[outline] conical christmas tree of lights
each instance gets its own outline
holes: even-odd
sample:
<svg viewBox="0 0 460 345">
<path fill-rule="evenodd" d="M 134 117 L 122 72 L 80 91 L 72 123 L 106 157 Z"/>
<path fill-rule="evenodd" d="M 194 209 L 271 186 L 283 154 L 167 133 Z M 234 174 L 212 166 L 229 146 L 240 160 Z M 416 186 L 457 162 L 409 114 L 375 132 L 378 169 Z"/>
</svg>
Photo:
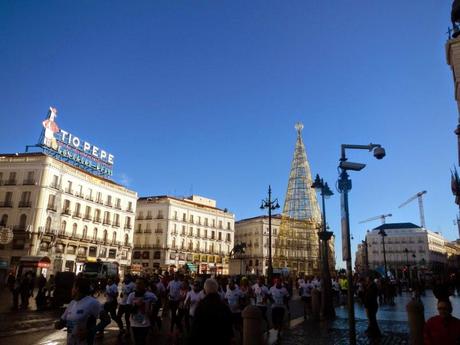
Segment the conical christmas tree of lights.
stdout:
<svg viewBox="0 0 460 345">
<path fill-rule="evenodd" d="M 311 188 L 313 182 L 304 144 L 303 145 L 302 134 L 303 124 L 297 123 L 295 127 L 297 132 L 297 139 L 288 184 L 282 215 L 281 223 L 278 237 L 275 241 L 275 253 L 273 261 L 274 268 L 280 269 L 287 268 L 290 272 L 303 273 L 310 275 L 318 273 L 320 268 L 319 259 L 319 242 L 318 231 L 321 224 L 321 214 L 316 195 L 315 189 Z"/>
</svg>

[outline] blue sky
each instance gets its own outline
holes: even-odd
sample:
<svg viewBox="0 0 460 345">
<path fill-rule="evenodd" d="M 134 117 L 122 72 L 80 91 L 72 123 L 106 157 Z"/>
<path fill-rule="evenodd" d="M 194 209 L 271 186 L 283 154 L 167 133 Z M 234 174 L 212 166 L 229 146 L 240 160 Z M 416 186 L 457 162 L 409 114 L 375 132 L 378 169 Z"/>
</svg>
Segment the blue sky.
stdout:
<svg viewBox="0 0 460 345">
<path fill-rule="evenodd" d="M 399 205 L 418 191 L 426 190 L 425 211 L 427 226 L 451 239 L 458 237 L 453 221 L 457 211 L 450 190 L 450 168 L 456 164 L 456 138 L 453 133 L 457 120 L 451 69 L 446 63 L 445 46 L 450 15 L 450 2 L 438 0 L 405 1 L 138 1 L 129 3 L 120 1 L 0 1 L 0 115 L 2 120 L 0 152 L 17 152 L 36 141 L 41 130 L 40 123 L 51 104 L 59 109 L 59 126 L 112 152 L 115 156 L 115 180 L 126 183 L 142 196 L 163 194 L 186 195 L 193 193 L 217 199 L 219 207 L 233 211 L 238 219 L 259 215 L 260 200 L 266 196 L 268 184 L 272 185 L 274 195 L 284 199 L 295 142 L 294 122 L 301 121 L 305 124 L 303 136 L 313 174 L 319 173 L 333 187 L 338 177 L 337 168 L 341 143 L 362 144 L 373 142 L 383 144 L 388 156 L 379 162 L 368 152 L 350 151 L 349 160 L 369 164 L 364 171 L 350 174 L 354 184 L 350 196 L 351 230 L 355 238 L 353 248 L 363 237 L 366 229 L 378 226 L 379 221 L 358 225 L 361 220 L 384 213 L 394 213 L 390 221 L 419 223 L 417 202 L 398 210 Z M 328 222 L 335 233 L 340 234 L 340 198 L 337 193 L 327 202 Z M 342 267 L 340 235 L 336 242 L 338 262 Z"/>
</svg>

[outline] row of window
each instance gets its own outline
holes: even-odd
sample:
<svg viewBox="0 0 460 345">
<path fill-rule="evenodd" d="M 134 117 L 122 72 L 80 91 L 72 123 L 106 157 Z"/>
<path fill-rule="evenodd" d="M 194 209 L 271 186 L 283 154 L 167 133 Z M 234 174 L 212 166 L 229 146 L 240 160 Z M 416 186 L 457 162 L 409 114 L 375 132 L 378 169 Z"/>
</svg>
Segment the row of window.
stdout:
<svg viewBox="0 0 460 345">
<path fill-rule="evenodd" d="M 72 181 L 68 180 L 65 185 L 64 190 L 65 193 L 71 194 L 81 198 L 111 207 L 113 207 L 117 209 L 121 209 L 121 198 L 113 198 L 111 195 L 107 194 L 104 199 L 102 192 L 96 192 L 91 188 L 86 188 L 86 194 L 84 194 L 83 185 L 77 185 L 74 190 Z M 54 189 L 61 190 L 62 186 L 59 176 L 53 175 L 50 187 Z M 129 201 L 127 206 L 126 211 L 133 212 L 133 205 L 131 201 Z"/>
<path fill-rule="evenodd" d="M 6 173 L 2 172 L 0 172 L 0 185 L 16 185 L 18 184 L 17 173 L 15 172 L 9 172 L 8 176 Z M 34 185 L 36 181 L 35 180 L 35 172 L 33 171 L 28 171 L 28 172 L 24 174 L 22 182 L 23 185 Z"/>
<path fill-rule="evenodd" d="M 216 228 L 216 220 L 212 218 L 210 223 L 207 217 L 196 216 L 192 214 L 188 218 L 189 223 L 200 225 L 213 227 Z M 144 212 L 140 210 L 136 218 L 136 219 L 140 220 L 147 219 L 145 220 L 153 219 L 152 211 L 146 211 L 146 216 L 144 219 Z M 158 210 L 156 215 L 156 219 L 163 219 L 164 217 L 163 210 Z M 174 211 L 172 219 L 177 221 L 179 218 L 178 211 Z M 187 214 L 182 212 L 182 221 L 187 223 Z M 223 221 L 219 219 L 218 224 L 218 228 L 223 230 Z M 226 230 L 232 230 L 231 222 L 227 222 Z"/>
<path fill-rule="evenodd" d="M 83 247 L 78 247 L 68 244 L 66 248 L 63 244 L 56 244 L 54 248 L 55 253 L 65 253 L 71 255 L 95 257 L 104 258 L 117 259 L 117 250 L 113 248 L 100 247 L 98 252 L 98 247 L 90 246 L 89 248 Z M 41 252 L 47 252 L 51 249 L 51 245 L 47 242 L 41 242 L 39 247 Z M 126 251 L 121 251 L 121 259 L 126 260 L 128 255 Z"/>
<path fill-rule="evenodd" d="M 21 193 L 20 202 L 19 200 L 18 207 L 21 208 L 30 208 L 31 206 L 31 192 L 29 191 L 25 191 Z M 10 208 L 13 207 L 13 192 L 9 191 L 7 193 L 6 191 L 3 199 L 4 200 L 0 202 L 0 207 Z"/>
<path fill-rule="evenodd" d="M 97 208 L 94 209 L 94 213 L 91 206 L 85 206 L 84 213 L 82 213 L 83 209 L 82 205 L 80 203 L 76 202 L 72 211 L 71 207 L 71 203 L 69 199 L 65 199 L 63 203 L 62 214 L 65 215 L 71 216 L 75 218 L 82 218 L 85 220 L 92 221 L 96 223 L 102 223 L 105 225 L 111 225 L 116 227 L 120 227 L 120 215 L 114 212 L 112 220 L 112 214 L 108 211 L 104 211 L 103 216 L 101 210 Z M 56 195 L 50 193 L 48 200 L 48 204 L 47 209 L 51 211 L 57 211 L 56 199 Z M 132 229 L 132 224 L 131 217 L 125 216 L 124 228 L 128 229 Z"/>
</svg>

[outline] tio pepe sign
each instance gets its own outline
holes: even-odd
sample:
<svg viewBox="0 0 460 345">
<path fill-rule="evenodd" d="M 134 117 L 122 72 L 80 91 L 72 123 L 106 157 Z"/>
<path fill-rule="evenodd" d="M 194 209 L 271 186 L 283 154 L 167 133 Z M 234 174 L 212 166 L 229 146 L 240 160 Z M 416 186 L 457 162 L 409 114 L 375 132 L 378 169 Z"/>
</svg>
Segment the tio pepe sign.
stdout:
<svg viewBox="0 0 460 345">
<path fill-rule="evenodd" d="M 87 141 L 82 140 L 78 137 L 67 131 L 60 128 L 56 123 L 57 111 L 55 107 L 50 107 L 47 119 L 42 122 L 44 129 L 44 133 L 42 145 L 54 151 L 60 156 L 74 163 L 80 167 L 85 168 L 91 172 L 95 172 L 104 176 L 113 176 L 114 155 L 105 150 L 98 147 Z"/>
</svg>

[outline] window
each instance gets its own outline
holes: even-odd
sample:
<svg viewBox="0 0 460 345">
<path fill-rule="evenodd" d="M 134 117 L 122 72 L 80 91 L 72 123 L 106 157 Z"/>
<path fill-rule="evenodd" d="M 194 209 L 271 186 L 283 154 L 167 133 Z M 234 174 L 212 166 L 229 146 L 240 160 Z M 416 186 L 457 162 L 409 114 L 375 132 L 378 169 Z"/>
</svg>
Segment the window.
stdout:
<svg viewBox="0 0 460 345">
<path fill-rule="evenodd" d="M 66 221 L 62 221 L 61 226 L 61 230 L 60 230 L 62 234 L 64 234 L 66 230 L 66 225 L 67 225 Z"/>
<path fill-rule="evenodd" d="M 19 229 L 24 230 L 26 229 L 27 217 L 25 214 L 22 214 L 20 218 L 19 225 Z"/>
<path fill-rule="evenodd" d="M 70 215 L 70 200 L 65 199 L 64 202 L 62 213 L 68 215 Z"/>
<path fill-rule="evenodd" d="M 180 234 L 185 235 L 186 227 L 184 224 L 182 227 L 182 233 Z"/>
<path fill-rule="evenodd" d="M 77 227 L 78 227 L 76 223 L 74 223 L 72 229 L 72 237 L 76 237 L 77 235 Z"/>
<path fill-rule="evenodd" d="M 213 219 L 212 222 L 212 227 L 215 227 L 215 219 Z"/>
<path fill-rule="evenodd" d="M 82 185 L 78 185 L 77 189 L 77 193 L 76 196 L 80 197 L 81 199 L 83 196 L 83 187 Z"/>
<path fill-rule="evenodd" d="M 149 259 L 150 257 L 149 253 L 150 255 L 150 252 L 148 251 L 143 251 L 142 254 L 142 259 Z"/>
<path fill-rule="evenodd" d="M 231 223 L 229 222 L 227 222 L 227 230 L 231 230 Z"/>
<path fill-rule="evenodd" d="M 201 236 L 200 232 L 201 232 L 199 227 L 198 229 L 197 227 L 197 237 L 200 237 Z"/>
<path fill-rule="evenodd" d="M 157 260 L 161 259 L 161 252 L 159 251 L 154 251 L 154 256 L 153 258 Z"/>
<path fill-rule="evenodd" d="M 106 228 L 103 232 L 103 241 L 106 242 L 107 242 L 107 232 Z"/>
<path fill-rule="evenodd" d="M 126 217 L 126 221 L 125 226 L 126 229 L 131 229 L 131 219 L 130 217 Z"/>
<path fill-rule="evenodd" d="M 50 193 L 48 200 L 48 204 L 47 209 L 49 210 L 51 210 L 55 211 L 56 210 L 55 205 L 55 195 L 51 194 Z"/>
<path fill-rule="evenodd" d="M 114 214 L 114 221 L 112 225 L 118 227 L 120 226 L 119 215 L 120 214 Z"/>
<path fill-rule="evenodd" d="M 178 219 L 178 215 L 177 211 L 174 211 L 174 220 L 177 220 Z"/>
<path fill-rule="evenodd" d="M 208 236 L 208 232 L 205 228 L 204 233 L 204 238 L 207 238 Z"/>
<path fill-rule="evenodd" d="M 201 225 L 201 218 L 202 217 L 198 216 L 198 224 Z"/>
<path fill-rule="evenodd" d="M 80 218 L 81 216 L 80 210 L 81 206 L 80 203 L 76 203 L 75 205 L 74 214 L 73 216 L 77 218 Z"/>
<path fill-rule="evenodd" d="M 30 200 L 31 196 L 31 192 L 29 191 L 25 191 L 27 192 L 22 192 L 21 197 L 19 204 L 19 207 L 31 207 L 31 203 Z"/>
<path fill-rule="evenodd" d="M 96 197 L 96 201 L 97 203 L 101 203 L 103 202 L 102 198 L 102 194 L 101 192 L 97 192 Z"/>
<path fill-rule="evenodd" d="M 105 211 L 104 214 L 104 224 L 106 224 L 110 225 L 110 213 L 107 211 Z"/>
<path fill-rule="evenodd" d="M 97 247 L 91 247 L 89 248 L 89 252 L 88 256 L 92 257 L 96 257 L 97 255 Z"/>
<path fill-rule="evenodd" d="M 215 231 L 212 231 L 211 234 L 211 239 L 215 239 Z"/>
<path fill-rule="evenodd" d="M 83 233 L 82 238 L 85 239 L 87 238 L 87 226 L 84 226 L 83 231 Z"/>
<path fill-rule="evenodd" d="M 222 240 L 222 232 L 219 232 L 218 235 L 218 240 Z"/>
<path fill-rule="evenodd" d="M 119 198 L 116 199 L 115 208 L 120 209 L 121 209 L 121 199 Z"/>
<path fill-rule="evenodd" d="M 51 186 L 54 188 L 59 188 L 59 177 L 57 175 L 53 175 L 52 180 Z"/>
<path fill-rule="evenodd" d="M 46 223 L 45 226 L 45 232 L 47 233 L 51 232 L 51 217 L 47 217 Z"/>
<path fill-rule="evenodd" d="M 8 220 L 8 215 L 4 214 L 1 219 L 0 222 L 0 226 L 4 226 L 4 228 L 7 224 Z"/>
<path fill-rule="evenodd" d="M 137 233 L 141 233 L 142 231 L 142 224 L 138 223 L 140 224 L 138 224 Z"/>
<path fill-rule="evenodd" d="M 124 245 L 127 246 L 129 245 L 129 238 L 128 234 L 125 234 L 125 236 Z"/>
<path fill-rule="evenodd" d="M 100 209 L 96 209 L 95 212 L 94 216 L 94 220 L 92 221 L 100 223 L 101 222 L 100 213 L 101 213 Z"/>
<path fill-rule="evenodd" d="M 141 252 L 139 251 L 134 251 L 133 254 L 133 259 L 140 259 L 141 257 Z"/>
<path fill-rule="evenodd" d="M 194 216 L 192 215 L 190 215 L 190 223 L 194 223 Z"/>
<path fill-rule="evenodd" d="M 117 234 L 116 232 L 113 232 L 112 237 L 112 244 L 116 244 L 116 240 Z"/>
<path fill-rule="evenodd" d="M 205 218 L 204 225 L 207 226 L 208 226 L 208 218 Z"/>
<path fill-rule="evenodd" d="M 107 256 L 107 248 L 103 247 L 101 247 L 99 251 L 99 257 L 106 258 Z"/>
<path fill-rule="evenodd" d="M 190 227 L 189 230 L 189 236 L 193 236 L 193 227 Z"/>
<path fill-rule="evenodd" d="M 132 201 L 128 202 L 128 206 L 127 210 L 128 212 L 132 212 L 132 202 L 130 202 Z"/>
<path fill-rule="evenodd" d="M 222 222 L 220 219 L 219 224 L 219 228 L 222 229 Z"/>
<path fill-rule="evenodd" d="M 34 175 L 34 171 L 30 171 L 27 173 L 27 177 L 23 182 L 24 185 L 31 185 L 35 184 Z"/>
<path fill-rule="evenodd" d="M 65 191 L 67 193 L 71 194 L 73 192 L 72 189 L 72 183 L 71 181 L 67 181 L 67 185 Z"/>
<path fill-rule="evenodd" d="M 112 205 L 112 197 L 111 195 L 107 195 L 107 198 L 106 205 L 111 207 Z"/>
<path fill-rule="evenodd" d="M 151 220 L 153 217 L 152 218 L 152 213 L 153 212 L 149 211 L 148 210 L 146 218 L 147 220 Z"/>
<path fill-rule="evenodd" d="M 227 233 L 226 236 L 226 241 L 229 242 L 231 241 L 231 237 L 230 233 Z"/>
<path fill-rule="evenodd" d="M 183 217 L 183 221 L 186 221 L 186 215 L 184 212 Z"/>
<path fill-rule="evenodd" d="M 85 212 L 85 216 L 84 219 L 89 220 L 91 219 L 91 208 L 90 206 L 86 206 Z"/>
<path fill-rule="evenodd" d="M 164 218 L 163 213 L 163 211 L 162 210 L 158 210 L 157 218 L 159 219 L 163 219 Z"/>
<path fill-rule="evenodd" d="M 93 239 L 96 240 L 97 240 L 98 230 L 97 228 L 94 228 L 93 233 Z"/>
</svg>

